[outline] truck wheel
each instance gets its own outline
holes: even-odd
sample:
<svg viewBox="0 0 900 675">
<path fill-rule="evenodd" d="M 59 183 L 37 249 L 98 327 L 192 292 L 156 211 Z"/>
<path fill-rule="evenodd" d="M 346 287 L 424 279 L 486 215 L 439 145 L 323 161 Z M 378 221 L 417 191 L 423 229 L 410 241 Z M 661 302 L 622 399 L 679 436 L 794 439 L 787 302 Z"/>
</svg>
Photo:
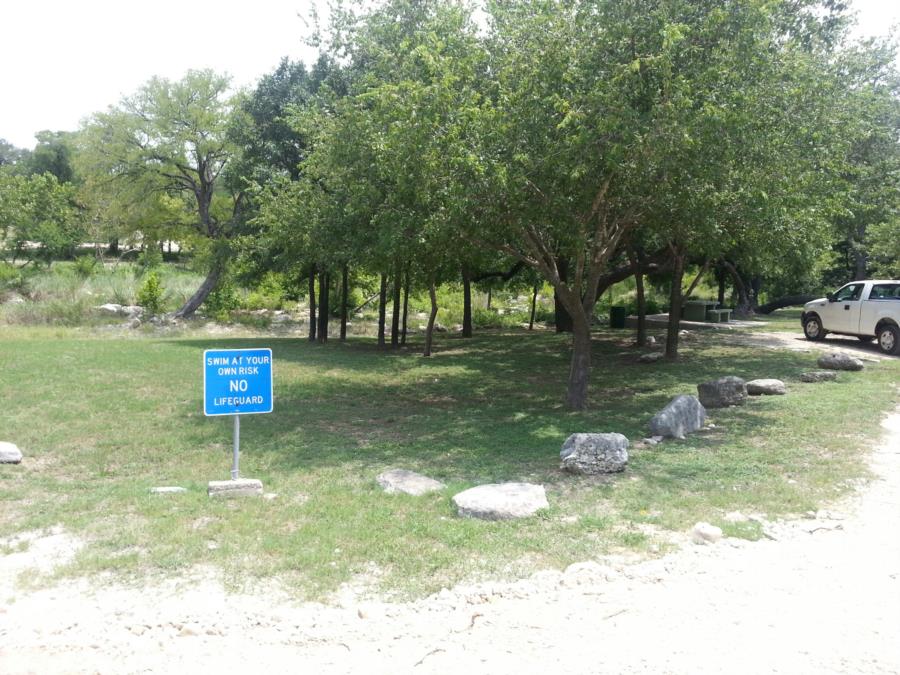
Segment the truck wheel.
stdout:
<svg viewBox="0 0 900 675">
<path fill-rule="evenodd" d="M 820 318 L 816 315 L 811 315 L 804 320 L 803 327 L 805 336 L 808 340 L 815 341 L 822 340 L 825 336 L 825 332 L 821 324 Z"/>
<path fill-rule="evenodd" d="M 857 338 L 860 342 L 865 343 L 869 343 L 873 341 L 875 339 L 874 336 L 860 335 L 862 336 L 857 336 Z"/>
<path fill-rule="evenodd" d="M 880 327 L 877 331 L 878 346 L 883 353 L 891 355 L 900 355 L 900 329 L 893 325 L 887 324 Z"/>
</svg>

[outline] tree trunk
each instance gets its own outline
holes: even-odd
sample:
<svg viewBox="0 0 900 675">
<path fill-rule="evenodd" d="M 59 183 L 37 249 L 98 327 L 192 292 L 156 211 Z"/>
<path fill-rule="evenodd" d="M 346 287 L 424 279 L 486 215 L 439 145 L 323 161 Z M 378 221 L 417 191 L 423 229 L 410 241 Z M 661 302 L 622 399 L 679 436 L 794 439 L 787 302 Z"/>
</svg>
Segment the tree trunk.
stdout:
<svg viewBox="0 0 900 675">
<path fill-rule="evenodd" d="M 815 300 L 818 296 L 810 295 L 793 295 L 776 299 L 756 308 L 756 312 L 762 314 L 769 314 L 774 311 L 783 308 L 793 306 L 802 306 L 808 302 Z"/>
<path fill-rule="evenodd" d="M 583 410 L 587 404 L 588 390 L 591 362 L 591 343 L 590 324 L 586 316 L 580 316 L 573 323 L 573 349 L 566 398 L 566 406 L 573 410 Z"/>
<path fill-rule="evenodd" d="M 758 305 L 762 283 L 762 278 L 759 276 L 754 276 L 751 280 L 750 286 L 751 294 L 750 292 L 751 312 L 755 311 L 755 310 Z"/>
<path fill-rule="evenodd" d="M 224 263 L 219 261 L 215 261 L 203 282 L 197 290 L 174 315 L 179 318 L 190 318 L 207 298 L 217 285 L 224 270 Z"/>
<path fill-rule="evenodd" d="M 725 303 L 726 283 L 726 277 L 724 269 L 720 266 L 716 268 L 716 277 L 718 288 L 718 292 L 717 301 L 720 308 L 724 307 Z"/>
<path fill-rule="evenodd" d="M 646 300 L 645 295 L 643 270 L 640 259 L 637 253 L 633 248 L 629 246 L 627 252 L 628 258 L 632 268 L 633 267 L 636 286 L 636 295 L 638 315 L 637 318 L 637 327 L 636 344 L 639 348 L 646 346 Z"/>
<path fill-rule="evenodd" d="M 379 303 L 378 334 L 378 347 L 385 347 L 385 323 L 386 313 L 387 291 L 387 275 L 382 273 L 380 280 Z"/>
<path fill-rule="evenodd" d="M 330 273 L 326 272 L 321 272 L 319 276 L 319 309 L 318 342 L 323 344 L 328 342 L 329 307 L 330 301 Z"/>
<path fill-rule="evenodd" d="M 425 341 L 425 346 L 423 354 L 424 357 L 430 357 L 432 352 L 432 347 L 434 326 L 438 310 L 435 283 L 432 279 L 429 284 L 429 294 L 431 305 L 429 317 L 426 330 Z"/>
<path fill-rule="evenodd" d="M 473 334 L 472 309 L 471 278 L 467 268 L 463 267 L 462 273 L 463 289 L 463 321 L 462 338 L 471 338 Z"/>
<path fill-rule="evenodd" d="M 349 276 L 348 265 L 345 263 L 342 268 L 342 277 L 341 282 L 342 286 L 341 305 L 340 334 L 340 342 L 346 341 L 347 331 L 348 305 L 348 294 Z"/>
<path fill-rule="evenodd" d="M 400 326 L 402 271 L 399 261 L 395 266 L 393 281 L 392 296 L 392 312 L 391 335 L 391 349 L 398 349 L 400 341 Z"/>
<path fill-rule="evenodd" d="M 573 320 L 572 316 L 564 305 L 555 289 L 554 291 L 554 309 L 555 331 L 558 333 L 569 332 L 573 332 Z M 568 281 L 568 259 L 561 257 L 556 261 L 560 280 L 564 283 Z"/>
<path fill-rule="evenodd" d="M 646 317 L 646 303 L 643 273 L 639 267 L 635 275 L 636 283 L 636 295 L 638 315 L 637 318 L 637 331 L 636 342 L 638 347 L 643 347 L 647 344 Z"/>
<path fill-rule="evenodd" d="M 731 262 L 725 260 L 724 265 L 733 278 L 738 297 L 735 310 L 735 314 L 739 316 L 747 316 L 753 313 L 753 304 L 751 300 L 750 291 L 747 285 L 737 269 Z"/>
<path fill-rule="evenodd" d="M 540 286 L 539 284 L 535 284 L 532 295 L 530 317 L 528 331 L 534 330 L 533 329 L 536 311 L 536 301 L 538 293 Z"/>
<path fill-rule="evenodd" d="M 488 287 L 487 294 L 486 310 L 491 310 L 492 300 L 492 291 L 491 287 Z"/>
<path fill-rule="evenodd" d="M 308 281 L 309 313 L 309 324 L 308 341 L 312 342 L 316 342 L 317 332 L 316 297 L 315 287 L 316 267 L 312 265 L 309 272 Z"/>
<path fill-rule="evenodd" d="M 674 250 L 674 267 L 672 275 L 669 316 L 667 330 L 666 348 L 665 355 L 668 360 L 675 360 L 678 356 L 678 345 L 682 304 L 682 285 L 684 273 L 684 254 L 679 250 Z"/>
<path fill-rule="evenodd" d="M 867 271 L 868 255 L 865 247 L 866 225 L 857 225 L 856 238 L 850 240 L 851 248 L 854 259 L 854 263 L 855 273 L 854 280 L 864 280 L 868 278 Z"/>
<path fill-rule="evenodd" d="M 110 239 L 108 251 L 109 255 L 118 255 L 119 251 L 119 239 L 117 238 Z"/>
<path fill-rule="evenodd" d="M 707 270 L 709 265 L 709 260 L 706 260 L 686 292 L 684 292 L 682 297 L 687 297 L 689 298 L 699 283 L 703 276 Z"/>
<path fill-rule="evenodd" d="M 411 280 L 410 282 L 410 272 L 408 268 L 406 269 L 403 291 L 402 327 L 401 328 L 401 338 L 400 342 L 401 346 L 405 346 L 407 339 L 408 313 L 408 304 Z"/>
</svg>

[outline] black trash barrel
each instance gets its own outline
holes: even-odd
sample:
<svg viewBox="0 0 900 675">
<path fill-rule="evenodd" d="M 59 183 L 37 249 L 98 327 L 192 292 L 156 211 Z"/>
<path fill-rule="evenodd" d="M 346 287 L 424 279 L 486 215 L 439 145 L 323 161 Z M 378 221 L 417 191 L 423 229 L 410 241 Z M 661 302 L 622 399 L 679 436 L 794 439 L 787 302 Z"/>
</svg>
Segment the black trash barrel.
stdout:
<svg viewBox="0 0 900 675">
<path fill-rule="evenodd" d="M 610 328 L 620 329 L 625 328 L 626 316 L 627 315 L 625 306 L 612 306 L 610 309 Z"/>
</svg>

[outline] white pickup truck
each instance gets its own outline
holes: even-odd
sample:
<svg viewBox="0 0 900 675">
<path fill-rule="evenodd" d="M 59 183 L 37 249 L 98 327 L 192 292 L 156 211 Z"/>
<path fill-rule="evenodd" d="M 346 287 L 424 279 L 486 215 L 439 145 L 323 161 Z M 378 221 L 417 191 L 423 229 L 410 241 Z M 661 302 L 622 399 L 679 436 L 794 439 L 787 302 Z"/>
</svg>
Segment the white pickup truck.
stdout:
<svg viewBox="0 0 900 675">
<path fill-rule="evenodd" d="M 821 340 L 829 333 L 855 336 L 865 343 L 876 338 L 882 353 L 900 355 L 900 280 L 866 280 L 851 282 L 823 298 L 805 304 L 801 319 L 806 338 L 810 340 Z"/>
</svg>

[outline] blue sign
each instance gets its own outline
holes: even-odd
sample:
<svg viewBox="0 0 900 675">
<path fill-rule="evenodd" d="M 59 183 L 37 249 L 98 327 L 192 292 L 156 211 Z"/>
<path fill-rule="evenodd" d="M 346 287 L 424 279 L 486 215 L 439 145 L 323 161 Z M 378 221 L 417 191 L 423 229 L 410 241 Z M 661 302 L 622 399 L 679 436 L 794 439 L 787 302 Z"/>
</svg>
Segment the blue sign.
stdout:
<svg viewBox="0 0 900 675">
<path fill-rule="evenodd" d="M 272 350 L 267 348 L 254 349 L 212 350 L 204 350 L 204 415 L 210 416 L 270 413 L 273 409 Z"/>
</svg>

